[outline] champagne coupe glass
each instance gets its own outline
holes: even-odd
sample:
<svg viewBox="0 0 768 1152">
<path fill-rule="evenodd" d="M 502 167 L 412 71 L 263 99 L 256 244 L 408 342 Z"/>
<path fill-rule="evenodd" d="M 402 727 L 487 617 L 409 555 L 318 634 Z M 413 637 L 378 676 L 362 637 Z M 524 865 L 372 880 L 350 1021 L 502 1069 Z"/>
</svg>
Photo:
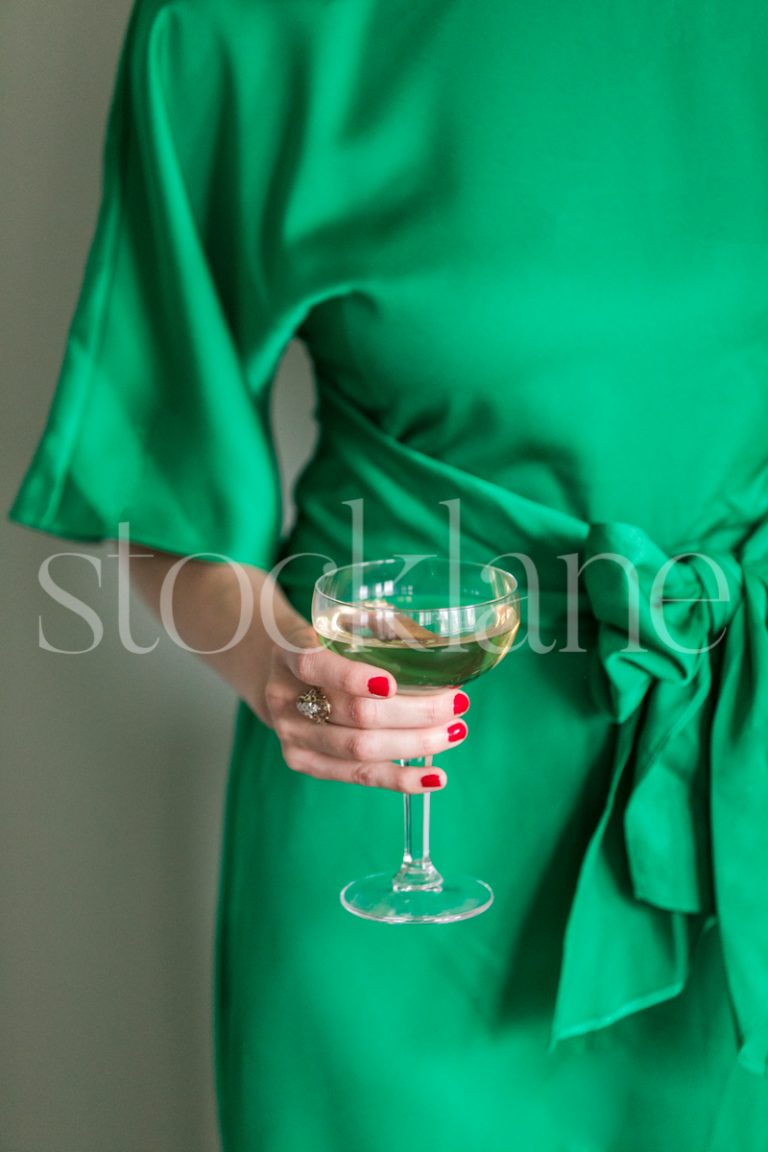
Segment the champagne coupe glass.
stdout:
<svg viewBox="0 0 768 1152">
<path fill-rule="evenodd" d="M 494 667 L 509 652 L 521 619 L 516 579 L 502 568 L 430 557 L 402 557 L 346 565 L 325 573 L 316 581 L 312 606 L 312 623 L 322 642 L 337 654 L 385 669 L 394 676 L 401 694 L 423 694 L 466 683 Z M 493 892 L 487 883 L 464 875 L 442 876 L 431 861 L 429 841 L 430 794 L 404 794 L 405 847 L 401 867 L 396 873 L 383 872 L 350 882 L 341 892 L 341 902 L 348 911 L 361 917 L 392 923 L 435 923 L 461 920 L 483 913 L 493 902 Z M 398 763 L 429 766 L 432 757 Z"/>
</svg>

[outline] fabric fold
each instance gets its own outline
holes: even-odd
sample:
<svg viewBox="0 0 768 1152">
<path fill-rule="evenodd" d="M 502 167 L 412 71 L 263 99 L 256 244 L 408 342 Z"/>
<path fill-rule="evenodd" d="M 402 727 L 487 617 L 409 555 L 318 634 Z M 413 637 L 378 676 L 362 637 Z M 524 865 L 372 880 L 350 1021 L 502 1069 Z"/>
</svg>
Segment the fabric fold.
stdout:
<svg viewBox="0 0 768 1152">
<path fill-rule="evenodd" d="M 322 434 L 315 459 L 299 481 L 303 544 L 317 537 L 327 539 L 329 500 L 360 501 L 407 549 L 447 551 L 446 502 L 460 503 L 462 554 L 484 559 L 529 554 L 536 563 L 538 585 L 524 591 L 558 601 L 562 614 L 588 612 L 598 627 L 591 668 L 594 703 L 617 728 L 611 782 L 601 816 L 584 854 L 566 926 L 551 1034 L 551 1048 L 565 1038 L 598 1029 L 680 993 L 685 987 L 697 943 L 708 926 L 719 926 L 741 1065 L 765 1074 L 768 1061 L 768 472 L 757 475 L 751 492 L 735 494 L 724 517 L 692 545 L 664 549 L 638 525 L 616 522 L 590 523 L 535 502 L 431 457 L 392 437 L 330 389 L 321 392 Z M 394 467 L 406 479 L 402 504 L 377 517 L 379 498 Z M 567 587 L 565 557 L 570 554 L 579 561 L 577 594 Z M 343 528 L 332 542 L 343 555 Z"/>
<path fill-rule="evenodd" d="M 666 557 L 638 527 L 619 524 L 592 525 L 585 548 L 584 582 L 599 628 L 593 687 L 594 700 L 618 723 L 611 792 L 585 855 L 567 925 L 551 1043 L 609 1024 L 682 991 L 701 930 L 718 920 L 739 1045 L 739 1062 L 760 1074 L 768 1069 L 768 884 L 768 610 L 768 523 L 761 523 L 737 554 L 713 552 Z M 627 558 L 627 568 L 610 557 Z"/>
</svg>

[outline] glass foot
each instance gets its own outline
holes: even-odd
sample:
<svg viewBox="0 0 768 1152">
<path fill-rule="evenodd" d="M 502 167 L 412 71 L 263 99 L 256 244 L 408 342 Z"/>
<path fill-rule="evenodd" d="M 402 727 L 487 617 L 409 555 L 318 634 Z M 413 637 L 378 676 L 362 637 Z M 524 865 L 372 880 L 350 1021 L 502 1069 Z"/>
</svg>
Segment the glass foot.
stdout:
<svg viewBox="0 0 768 1152">
<path fill-rule="evenodd" d="M 482 881 L 464 875 L 444 877 L 440 890 L 394 890 L 392 872 L 371 875 L 352 882 L 343 889 L 340 895 L 342 905 L 354 915 L 387 923 L 403 924 L 446 923 L 466 919 L 480 914 L 488 909 L 493 901 L 492 888 Z"/>
</svg>

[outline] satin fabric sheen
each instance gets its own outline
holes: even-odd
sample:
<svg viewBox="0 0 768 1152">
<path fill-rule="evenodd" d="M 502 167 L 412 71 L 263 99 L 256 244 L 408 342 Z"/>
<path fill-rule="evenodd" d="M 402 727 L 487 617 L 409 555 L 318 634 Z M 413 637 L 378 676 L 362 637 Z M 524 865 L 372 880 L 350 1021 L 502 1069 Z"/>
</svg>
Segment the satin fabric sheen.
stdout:
<svg viewBox="0 0 768 1152">
<path fill-rule="evenodd" d="M 499 668 L 470 686 L 469 740 L 439 758 L 450 783 L 433 804 L 435 863 L 485 877 L 497 895 L 490 913 L 459 925 L 405 930 L 358 921 L 340 909 L 337 890 L 349 879 L 399 862 L 399 797 L 289 773 L 275 736 L 240 704 L 229 776 L 216 942 L 215 1068 L 224 1152 L 393 1152 L 414 1142 L 452 1152 L 477 1148 L 539 1152 L 762 1152 L 768 1144 L 768 107 L 768 27 L 758 0 L 659 0 L 526 6 L 507 0 L 389 3 L 372 0 L 139 0 L 128 27 L 107 128 L 102 205 L 49 419 L 10 514 L 16 522 L 79 540 L 114 538 L 125 521 L 137 543 L 281 568 L 281 584 L 305 615 L 324 558 L 347 562 L 362 530 L 366 556 L 460 550 L 466 559 L 502 559 L 524 583 L 524 636 Z M 281 540 L 279 482 L 269 418 L 270 385 L 290 339 L 304 341 L 317 378 L 319 443 L 296 488 L 297 522 Z M 626 557 L 638 575 L 640 653 L 626 651 L 632 588 L 606 553 Z M 654 576 L 670 560 L 664 618 L 676 647 L 662 641 L 653 619 Z M 565 582 L 568 555 L 585 566 L 573 613 Z"/>
</svg>

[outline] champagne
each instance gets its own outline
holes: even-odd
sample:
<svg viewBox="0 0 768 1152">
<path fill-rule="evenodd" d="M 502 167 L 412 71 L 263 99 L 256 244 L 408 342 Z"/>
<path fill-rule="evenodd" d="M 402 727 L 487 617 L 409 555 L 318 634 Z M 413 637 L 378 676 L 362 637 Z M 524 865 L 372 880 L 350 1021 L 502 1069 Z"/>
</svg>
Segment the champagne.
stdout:
<svg viewBox="0 0 768 1152">
<path fill-rule="evenodd" d="M 353 609 L 337 609 L 318 615 L 314 626 L 324 646 L 346 658 L 367 663 L 386 670 L 394 676 L 402 693 L 462 685 L 495 667 L 508 652 L 513 642 L 520 619 L 514 610 L 495 612 L 486 625 L 460 636 L 455 634 L 443 635 L 423 627 L 391 606 L 374 601 Z"/>
</svg>

